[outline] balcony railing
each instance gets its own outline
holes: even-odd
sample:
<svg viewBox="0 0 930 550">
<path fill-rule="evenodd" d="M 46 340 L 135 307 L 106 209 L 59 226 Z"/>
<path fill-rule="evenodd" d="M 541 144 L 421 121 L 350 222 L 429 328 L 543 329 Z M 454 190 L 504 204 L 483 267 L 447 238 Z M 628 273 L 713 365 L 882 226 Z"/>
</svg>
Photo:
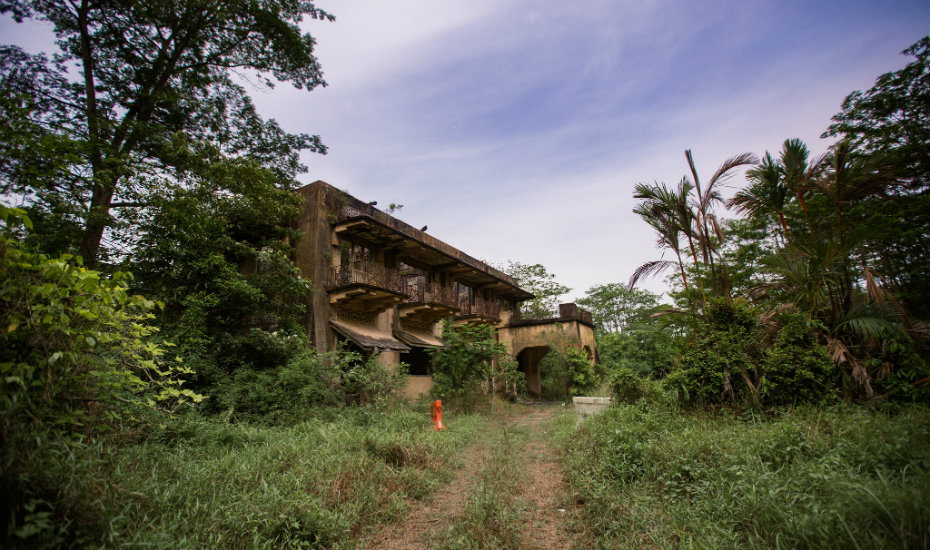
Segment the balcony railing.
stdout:
<svg viewBox="0 0 930 550">
<path fill-rule="evenodd" d="M 473 304 L 467 299 L 463 300 L 459 303 L 460 315 L 463 316 L 475 315 L 499 320 L 501 308 L 498 303 L 489 301 L 481 298 L 476 298 Z"/>
<path fill-rule="evenodd" d="M 409 295 L 409 291 L 406 278 L 398 274 L 395 270 L 376 264 L 372 264 L 363 269 L 353 268 L 349 266 L 336 266 L 331 268 L 327 285 L 327 289 L 350 285 L 366 285 L 387 290 L 404 295 Z"/>
<path fill-rule="evenodd" d="M 411 303 L 438 303 L 456 309 L 459 307 L 457 297 L 453 289 L 420 281 L 408 283 L 408 294 Z"/>
</svg>

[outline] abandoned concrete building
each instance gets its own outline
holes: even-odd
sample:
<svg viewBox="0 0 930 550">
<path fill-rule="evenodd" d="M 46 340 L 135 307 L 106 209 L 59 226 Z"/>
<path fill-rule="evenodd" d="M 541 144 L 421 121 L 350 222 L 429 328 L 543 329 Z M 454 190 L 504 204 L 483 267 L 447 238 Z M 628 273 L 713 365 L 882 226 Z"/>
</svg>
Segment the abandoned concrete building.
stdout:
<svg viewBox="0 0 930 550">
<path fill-rule="evenodd" d="M 303 236 L 296 246 L 295 261 L 303 276 L 315 283 L 307 329 L 319 352 L 335 349 L 340 342 L 365 354 L 375 354 L 382 363 L 394 366 L 404 361 L 411 370 L 406 394 L 413 397 L 428 391 L 432 383 L 429 347 L 441 345 L 441 320 L 451 316 L 456 323 L 482 322 L 495 326 L 497 337 L 517 360 L 526 376 L 529 394 L 541 394 L 539 362 L 548 349 L 546 335 L 555 329 L 575 336 L 594 363 L 597 354 L 590 314 L 573 304 L 562 304 L 559 318 L 540 320 L 521 320 L 518 304 L 533 297 L 515 279 L 418 229 L 320 180 L 297 190 L 305 201 L 298 227 Z"/>
</svg>

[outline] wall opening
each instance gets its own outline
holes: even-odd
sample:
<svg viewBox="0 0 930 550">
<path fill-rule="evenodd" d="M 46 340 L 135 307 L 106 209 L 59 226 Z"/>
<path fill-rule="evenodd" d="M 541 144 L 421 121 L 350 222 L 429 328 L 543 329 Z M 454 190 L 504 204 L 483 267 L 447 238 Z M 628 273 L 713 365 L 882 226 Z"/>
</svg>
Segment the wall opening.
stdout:
<svg viewBox="0 0 930 550">
<path fill-rule="evenodd" d="M 549 346 L 534 346 L 524 348 L 518 353 L 517 358 L 519 365 L 519 370 L 525 374 L 528 394 L 534 397 L 542 397 L 542 393 L 540 377 L 539 364 L 542 358 L 549 350 Z"/>
<path fill-rule="evenodd" d="M 412 347 L 409 352 L 402 352 L 400 355 L 400 360 L 408 365 L 409 369 L 409 374 L 413 376 L 426 376 L 431 375 L 432 369 L 432 358 L 425 348 L 416 347 Z"/>
</svg>

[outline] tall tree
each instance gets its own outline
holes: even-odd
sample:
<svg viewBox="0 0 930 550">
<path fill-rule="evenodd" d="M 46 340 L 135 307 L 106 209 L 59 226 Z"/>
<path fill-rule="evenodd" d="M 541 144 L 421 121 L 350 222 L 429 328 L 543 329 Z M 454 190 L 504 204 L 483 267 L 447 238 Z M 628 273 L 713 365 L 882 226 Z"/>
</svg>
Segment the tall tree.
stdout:
<svg viewBox="0 0 930 550">
<path fill-rule="evenodd" d="M 691 150 L 686 150 L 685 154 L 693 179 L 693 185 L 696 191 L 698 200 L 695 202 L 696 224 L 699 234 L 699 241 L 705 263 L 709 263 L 711 271 L 713 289 L 716 294 L 721 288 L 718 282 L 714 255 L 717 251 L 717 244 L 722 238 L 722 232 L 716 215 L 713 210 L 715 204 L 723 202 L 720 189 L 739 167 L 758 163 L 758 159 L 750 153 L 743 153 L 727 159 L 707 181 L 706 186 L 702 186 L 692 157 Z M 721 289 L 726 291 L 726 281 Z"/>
<path fill-rule="evenodd" d="M 902 54 L 916 58 L 903 69 L 881 75 L 873 87 L 866 91 L 854 91 L 844 99 L 841 112 L 832 117 L 833 122 L 822 137 L 844 137 L 851 141 L 852 148 L 867 153 L 875 152 L 894 153 L 899 159 L 903 174 L 911 191 L 926 191 L 930 185 L 930 34 L 906 49 Z"/>
<path fill-rule="evenodd" d="M 60 52 L 52 61 L 41 55 L 29 55 L 9 46 L 0 51 L 0 83 L 4 95 L 18 98 L 30 108 L 31 123 L 49 134 L 77 144 L 68 160 L 46 182 L 29 178 L 16 169 L 22 162 L 3 167 L 3 192 L 20 195 L 25 203 L 38 210 L 53 210 L 48 197 L 66 198 L 73 205 L 62 215 L 67 222 L 79 224 L 82 232 L 77 248 L 91 266 L 98 261 L 105 232 L 119 229 L 120 222 L 131 218 L 126 209 L 142 207 L 151 191 L 187 172 L 202 143 L 214 144 L 224 156 L 252 158 L 277 177 L 284 188 L 303 167 L 297 159 L 301 150 L 326 152 L 318 137 L 284 132 L 275 121 L 261 119 L 241 82 L 250 75 L 258 85 L 271 87 L 278 81 L 309 90 L 324 84 L 319 64 L 313 54 L 315 40 L 297 27 L 304 17 L 333 20 L 333 16 L 301 0 L 238 1 L 200 0 L 130 2 L 121 0 L 9 0 L 0 4 L 0 10 L 19 21 L 32 17 L 52 23 Z"/>
<path fill-rule="evenodd" d="M 869 231 L 863 235 L 863 259 L 880 270 L 887 282 L 911 313 L 923 319 L 930 319 L 930 262 L 926 253 L 930 248 L 930 36 L 926 36 L 902 52 L 915 59 L 902 69 L 881 75 L 868 91 L 853 91 L 844 100 L 841 111 L 832 117 L 833 122 L 822 137 L 841 137 L 849 141 L 850 150 L 860 155 L 878 154 L 894 161 L 901 187 L 848 209 L 844 214 L 849 222 L 869 226 Z"/>
<path fill-rule="evenodd" d="M 792 201 L 793 196 L 797 196 L 810 226 L 804 192 L 809 188 L 812 177 L 818 172 L 825 157 L 821 157 L 808 164 L 809 153 L 805 144 L 799 139 L 788 139 L 784 143 L 778 159 L 773 158 L 771 154 L 767 151 L 760 164 L 747 171 L 746 175 L 750 185 L 740 190 L 727 202 L 727 206 L 755 218 L 777 215 L 782 230 L 783 244 L 787 242 L 789 230 L 784 211 Z"/>
<path fill-rule="evenodd" d="M 559 302 L 562 296 L 572 290 L 568 287 L 557 282 L 555 274 L 550 274 L 543 265 L 539 264 L 528 265 L 508 260 L 507 265 L 499 267 L 503 272 L 518 280 L 519 285 L 535 295 L 535 298 L 522 303 L 520 313 L 525 319 L 542 319 L 557 316 Z"/>
<path fill-rule="evenodd" d="M 694 214 L 689 205 L 689 196 L 693 186 L 683 178 L 679 183 L 677 190 L 671 190 L 663 183 L 646 184 L 638 183 L 634 188 L 634 198 L 639 199 L 640 203 L 633 211 L 655 230 L 658 235 L 657 245 L 661 248 L 668 248 L 675 253 L 683 284 L 687 292 L 688 283 L 684 265 L 681 256 L 680 235 L 684 233 L 688 241 L 693 260 L 698 263 L 692 239 Z M 641 277 L 659 273 L 675 264 L 671 262 L 659 260 L 648 262 L 638 267 L 629 280 L 628 286 L 631 290 Z"/>
<path fill-rule="evenodd" d="M 588 289 L 585 297 L 576 301 L 590 311 L 596 328 L 600 331 L 618 333 L 625 331 L 632 324 L 644 321 L 658 306 L 658 296 L 648 291 L 635 289 L 629 289 L 627 285 L 615 283 L 610 283 L 602 285 L 596 285 Z"/>
</svg>

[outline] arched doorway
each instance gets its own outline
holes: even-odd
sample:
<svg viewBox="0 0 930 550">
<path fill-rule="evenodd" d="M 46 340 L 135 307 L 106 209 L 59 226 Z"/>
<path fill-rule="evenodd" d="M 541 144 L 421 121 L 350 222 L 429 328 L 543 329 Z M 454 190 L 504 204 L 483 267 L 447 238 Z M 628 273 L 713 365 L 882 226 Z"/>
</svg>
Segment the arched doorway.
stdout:
<svg viewBox="0 0 930 550">
<path fill-rule="evenodd" d="M 541 359 L 549 350 L 549 346 L 533 346 L 524 348 L 517 354 L 517 360 L 519 364 L 519 370 L 524 373 L 526 378 L 527 392 L 534 397 L 541 397 L 542 393 L 539 366 Z"/>
</svg>

